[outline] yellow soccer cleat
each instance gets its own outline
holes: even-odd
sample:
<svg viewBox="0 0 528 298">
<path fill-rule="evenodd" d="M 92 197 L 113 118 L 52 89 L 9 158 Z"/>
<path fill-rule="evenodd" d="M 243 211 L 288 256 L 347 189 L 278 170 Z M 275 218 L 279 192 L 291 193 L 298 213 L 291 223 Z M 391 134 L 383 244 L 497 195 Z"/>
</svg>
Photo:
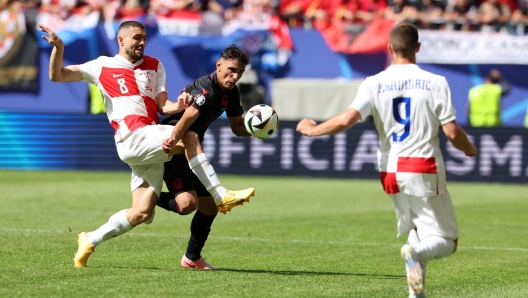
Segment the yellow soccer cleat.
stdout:
<svg viewBox="0 0 528 298">
<path fill-rule="evenodd" d="M 88 233 L 84 232 L 81 232 L 78 236 L 78 250 L 74 257 L 73 262 L 74 260 L 74 267 L 86 267 L 87 261 L 93 251 L 94 251 L 95 247 L 88 242 Z"/>
<path fill-rule="evenodd" d="M 225 214 L 233 208 L 240 205 L 243 205 L 243 203 L 248 202 L 250 197 L 254 196 L 255 190 L 254 188 L 248 188 L 248 189 L 236 191 L 227 190 L 225 197 L 223 198 L 222 202 L 217 202 L 216 205 L 219 211 L 220 212 Z"/>
</svg>

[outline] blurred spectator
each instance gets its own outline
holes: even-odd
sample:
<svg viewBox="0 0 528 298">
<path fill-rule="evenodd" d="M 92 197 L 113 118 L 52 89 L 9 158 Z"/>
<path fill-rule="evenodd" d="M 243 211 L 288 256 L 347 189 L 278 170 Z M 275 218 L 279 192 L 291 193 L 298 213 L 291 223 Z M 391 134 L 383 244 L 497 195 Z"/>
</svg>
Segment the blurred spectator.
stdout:
<svg viewBox="0 0 528 298">
<path fill-rule="evenodd" d="M 71 12 L 72 16 L 73 14 L 78 15 L 87 15 L 94 12 L 100 13 L 101 9 L 105 2 L 104 0 L 78 0 L 75 6 L 75 7 L 72 8 Z"/>
<path fill-rule="evenodd" d="M 501 104 L 502 96 L 508 94 L 510 89 L 509 84 L 506 79 L 502 77 L 501 73 L 497 69 L 492 69 L 489 74 L 485 78 L 483 84 L 471 88 L 468 95 L 469 101 L 469 122 L 472 127 L 497 127 L 502 125 L 501 116 Z"/>
<path fill-rule="evenodd" d="M 447 4 L 444 0 L 419 0 L 411 2 L 411 6 L 415 8 L 410 16 L 412 21 L 418 28 L 429 29 L 439 29 L 443 28 L 445 24 L 445 20 L 443 16 L 446 8 Z"/>
<path fill-rule="evenodd" d="M 115 19 L 122 20 L 132 20 L 140 18 L 146 15 L 147 9 L 149 8 L 150 2 L 149 0 L 122 0 L 118 3 L 120 4 L 116 12 Z"/>
<path fill-rule="evenodd" d="M 479 26 L 475 18 L 476 13 L 478 9 L 475 3 L 471 0 L 455 0 L 447 4 L 446 11 L 444 17 L 446 21 L 446 30 L 456 30 L 473 31 L 478 30 Z"/>
<path fill-rule="evenodd" d="M 352 34 L 358 33 L 362 31 L 364 26 L 375 18 L 383 17 L 386 9 L 387 9 L 387 3 L 383 0 L 341 0 L 339 5 L 333 14 L 334 18 L 343 22 L 346 31 Z"/>
<path fill-rule="evenodd" d="M 511 20 L 508 24 L 508 28 L 510 33 L 519 35 L 523 35 L 527 33 L 528 25 L 528 0 L 524 0 L 526 1 L 522 1 L 520 7 L 514 10 L 511 17 Z"/>
<path fill-rule="evenodd" d="M 498 0 L 484 0 L 480 5 L 478 9 L 476 17 L 480 24 L 482 32 L 498 32 L 502 27 L 509 19 L 511 15 L 508 5 L 499 3 Z"/>
<path fill-rule="evenodd" d="M 9 0 L 8 3 L 12 3 L 17 2 L 23 10 L 28 9 L 34 8 L 39 6 L 39 4 L 40 0 L 22 0 L 18 1 L 14 0 Z"/>
<path fill-rule="evenodd" d="M 305 26 L 310 29 L 311 23 L 307 18 L 306 14 L 305 14 L 311 2 L 312 1 L 306 0 L 281 0 L 279 6 L 279 13 L 280 17 L 286 21 L 290 27 L 301 27 Z"/>
<path fill-rule="evenodd" d="M 38 22 L 46 24 L 51 30 L 55 31 L 59 31 L 66 26 L 66 22 L 71 13 L 71 10 L 76 6 L 77 0 L 42 0 L 37 18 Z"/>
<path fill-rule="evenodd" d="M 232 19 L 235 14 L 243 8 L 243 0 L 202 0 L 202 9 L 204 14 L 210 13 L 216 15 L 224 21 L 228 21 Z"/>
<path fill-rule="evenodd" d="M 388 6 L 385 10 L 385 14 L 384 15 L 386 19 L 392 20 L 396 22 L 400 22 L 407 19 L 412 21 L 416 16 L 416 10 L 414 6 L 409 5 L 408 0 L 388 0 Z"/>
<path fill-rule="evenodd" d="M 197 0 L 150 0 L 150 5 L 149 12 L 154 14 L 168 16 L 172 16 L 177 17 L 181 13 L 191 12 L 198 13 L 201 9 L 202 6 L 201 1 Z"/>
</svg>

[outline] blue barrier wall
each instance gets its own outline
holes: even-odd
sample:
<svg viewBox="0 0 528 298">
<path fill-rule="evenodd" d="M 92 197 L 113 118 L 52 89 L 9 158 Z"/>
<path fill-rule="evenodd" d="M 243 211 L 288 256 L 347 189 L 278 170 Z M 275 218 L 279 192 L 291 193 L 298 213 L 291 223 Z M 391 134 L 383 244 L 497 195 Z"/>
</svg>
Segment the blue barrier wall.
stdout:
<svg viewBox="0 0 528 298">
<path fill-rule="evenodd" d="M 287 64 L 278 70 L 259 69 L 260 83 L 267 87 L 274 78 L 334 78 L 357 79 L 372 75 L 384 69 L 388 63 L 384 53 L 372 55 L 345 55 L 331 51 L 317 30 L 290 29 L 295 48 Z M 504 97 L 502 114 L 505 126 L 522 127 L 528 102 L 528 84 L 523 75 L 528 72 L 528 65 L 445 65 L 419 64 L 425 69 L 446 76 L 452 90 L 454 103 L 458 113 L 459 124 L 467 124 L 466 112 L 467 94 L 470 87 L 481 82 L 483 77 L 493 68 L 498 68 L 510 82 L 512 87 L 511 93 Z M 88 85 L 82 82 L 70 84 L 56 83 L 48 81 L 49 47 L 40 50 L 40 90 L 38 94 L 20 92 L 0 93 L 0 110 L 32 112 L 84 114 L 88 112 Z M 192 80 L 213 70 L 210 63 L 207 50 L 195 45 L 171 49 L 162 38 L 154 32 L 149 32 L 149 39 L 146 50 L 149 55 L 159 58 L 165 65 L 168 75 L 169 98 L 175 98 L 177 92 Z M 65 48 L 65 65 L 82 63 L 92 59 L 94 48 L 101 54 L 112 55 L 117 52 L 116 42 L 106 38 L 103 27 L 99 26 L 96 31 L 96 38 L 76 40 Z"/>
<path fill-rule="evenodd" d="M 303 137 L 295 131 L 296 122 L 281 122 L 279 131 L 271 139 L 242 138 L 234 136 L 231 131 L 227 120 L 219 119 L 212 124 L 204 142 L 204 150 L 217 171 L 221 173 L 252 175 L 285 175 L 346 178 L 378 178 L 376 153 L 378 146 L 377 134 L 371 123 L 359 124 L 352 129 L 338 135 L 313 138 Z M 40 169 L 119 170 L 129 170 L 128 166 L 118 158 L 113 140 L 113 131 L 105 116 L 91 116 L 55 114 L 0 113 L 0 169 Z M 455 181 L 477 181 L 519 183 L 528 183 L 528 132 L 524 129 L 477 129 L 465 128 L 479 149 L 479 156 L 475 158 L 466 157 L 451 146 L 442 134 L 441 145 L 445 160 L 448 180 Z"/>
</svg>

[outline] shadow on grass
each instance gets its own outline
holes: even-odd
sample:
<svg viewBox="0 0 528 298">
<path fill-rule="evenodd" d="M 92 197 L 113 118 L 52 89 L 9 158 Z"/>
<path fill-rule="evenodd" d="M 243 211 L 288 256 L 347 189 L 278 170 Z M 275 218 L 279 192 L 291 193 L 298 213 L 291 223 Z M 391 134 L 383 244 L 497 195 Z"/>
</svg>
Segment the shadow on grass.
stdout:
<svg viewBox="0 0 528 298">
<path fill-rule="evenodd" d="M 216 272 L 221 271 L 239 273 L 269 274 L 281 275 L 302 276 L 322 276 L 326 275 L 347 276 L 357 276 L 372 277 L 388 279 L 397 279 L 406 278 L 406 275 L 392 275 L 378 274 L 356 273 L 335 272 L 313 271 L 299 271 L 277 270 L 265 270 L 257 269 L 253 270 L 247 269 L 216 268 L 215 270 L 187 269 L 181 268 L 171 269 L 152 267 L 135 267 L 113 266 L 99 266 L 89 266 L 90 268 L 99 269 L 109 268 L 116 269 L 132 269 L 153 270 L 168 271 L 168 272 L 180 269 L 185 270 L 197 272 L 199 271 L 208 272 Z"/>
<path fill-rule="evenodd" d="M 334 272 L 312 271 L 297 271 L 275 270 L 258 270 L 238 269 L 222 268 L 218 268 L 212 271 L 224 271 L 242 273 L 255 273 L 257 274 L 262 273 L 266 274 L 287 275 L 301 275 L 299 276 L 307 275 L 307 276 L 311 275 L 315 276 L 320 275 L 332 275 L 353 276 L 361 276 L 382 278 L 391 279 L 400 279 L 407 276 L 403 275 L 391 275 L 377 274 L 355 273 Z"/>
</svg>

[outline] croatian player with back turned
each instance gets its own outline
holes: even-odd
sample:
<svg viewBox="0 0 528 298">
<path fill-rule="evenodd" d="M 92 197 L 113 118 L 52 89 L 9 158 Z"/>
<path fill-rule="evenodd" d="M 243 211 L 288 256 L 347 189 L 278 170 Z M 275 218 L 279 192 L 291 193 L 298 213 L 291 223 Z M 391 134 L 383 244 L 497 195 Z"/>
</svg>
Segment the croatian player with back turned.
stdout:
<svg viewBox="0 0 528 298">
<path fill-rule="evenodd" d="M 439 145 L 438 133 L 440 125 L 449 141 L 459 150 L 471 157 L 477 155 L 477 149 L 460 126 L 456 122 L 456 113 L 453 106 L 449 87 L 445 78 L 423 70 L 416 65 L 416 54 L 420 47 L 417 28 L 409 22 L 403 22 L 394 26 L 390 34 L 389 51 L 393 58 L 393 65 L 376 75 L 368 78 L 361 84 L 355 99 L 347 110 L 318 125 L 312 119 L 304 119 L 299 122 L 296 130 L 307 136 L 315 136 L 335 134 L 349 129 L 362 119 L 372 114 L 379 138 L 378 164 L 383 188 L 390 197 L 396 212 L 398 237 L 409 233 L 407 242 L 400 250 L 402 258 L 405 262 L 409 287 L 409 297 L 425 297 L 424 287 L 427 261 L 449 256 L 456 251 L 458 236 L 457 222 L 451 199 L 446 187 L 445 168 L 442 154 Z"/>
</svg>

